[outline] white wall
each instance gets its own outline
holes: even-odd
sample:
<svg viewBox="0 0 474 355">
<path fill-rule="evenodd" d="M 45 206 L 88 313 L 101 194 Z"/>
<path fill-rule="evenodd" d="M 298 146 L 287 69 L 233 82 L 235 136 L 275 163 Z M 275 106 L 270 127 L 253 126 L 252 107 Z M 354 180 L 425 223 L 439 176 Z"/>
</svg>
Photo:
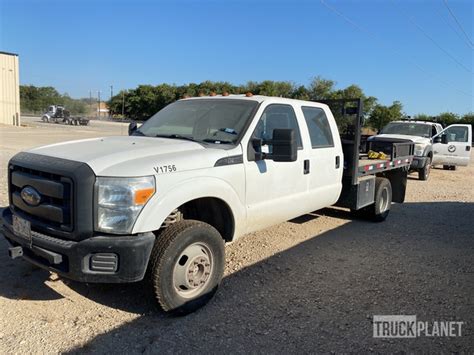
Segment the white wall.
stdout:
<svg viewBox="0 0 474 355">
<path fill-rule="evenodd" d="M 20 109 L 19 86 L 19 63 L 17 55 L 9 54 L 0 52 L 0 124 L 9 124 L 20 125 Z"/>
</svg>

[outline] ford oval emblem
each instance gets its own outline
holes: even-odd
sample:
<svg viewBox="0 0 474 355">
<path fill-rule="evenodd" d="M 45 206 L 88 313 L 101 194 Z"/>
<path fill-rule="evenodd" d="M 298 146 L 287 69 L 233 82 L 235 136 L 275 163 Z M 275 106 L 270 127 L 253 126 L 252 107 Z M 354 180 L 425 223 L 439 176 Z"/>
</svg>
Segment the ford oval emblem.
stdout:
<svg viewBox="0 0 474 355">
<path fill-rule="evenodd" d="M 20 194 L 23 201 L 27 204 L 31 206 L 37 206 L 40 204 L 41 200 L 41 196 L 37 190 L 30 186 L 27 186 L 22 189 Z"/>
</svg>

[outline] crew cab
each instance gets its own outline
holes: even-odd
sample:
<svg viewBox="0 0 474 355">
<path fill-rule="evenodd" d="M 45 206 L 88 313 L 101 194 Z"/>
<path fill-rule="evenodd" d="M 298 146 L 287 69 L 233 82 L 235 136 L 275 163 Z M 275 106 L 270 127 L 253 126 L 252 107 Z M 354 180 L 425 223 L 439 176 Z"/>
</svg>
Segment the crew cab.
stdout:
<svg viewBox="0 0 474 355">
<path fill-rule="evenodd" d="M 378 221 L 387 219 L 392 202 L 404 202 L 408 170 L 413 158 L 413 142 L 383 142 L 393 148 L 388 159 L 372 160 L 360 153 L 360 138 L 362 101 L 358 99 L 321 103 L 247 94 L 191 98 L 180 100 L 162 109 L 138 128 L 136 123 L 130 124 L 128 136 L 87 139 L 44 146 L 19 153 L 10 160 L 8 170 L 10 207 L 3 212 L 3 234 L 11 245 L 8 252 L 12 258 L 20 257 L 60 275 L 77 281 L 115 283 L 136 282 L 146 278 L 163 310 L 184 314 L 203 306 L 215 293 L 223 275 L 225 259 L 224 245 L 244 235 L 322 208 L 334 205 L 348 208 L 356 215 Z M 334 107 L 337 122 L 329 106 Z"/>
<path fill-rule="evenodd" d="M 412 141 L 415 145 L 415 155 L 409 170 L 418 172 L 418 176 L 420 180 L 427 180 L 429 176 L 433 160 L 433 153 L 432 138 L 438 135 L 443 129 L 441 124 L 433 122 L 406 120 L 401 121 L 393 121 L 383 127 L 377 136 L 369 137 L 368 141 L 378 140 L 388 138 L 392 140 L 395 139 L 399 139 L 403 141 Z"/>
</svg>

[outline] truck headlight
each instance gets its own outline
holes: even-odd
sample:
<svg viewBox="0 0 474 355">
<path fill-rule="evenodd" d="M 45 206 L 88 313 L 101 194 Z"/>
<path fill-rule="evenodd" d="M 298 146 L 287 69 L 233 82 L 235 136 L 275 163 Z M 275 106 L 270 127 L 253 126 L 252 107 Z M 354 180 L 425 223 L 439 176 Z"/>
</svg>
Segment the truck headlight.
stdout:
<svg viewBox="0 0 474 355">
<path fill-rule="evenodd" d="M 95 197 L 96 209 L 95 230 L 110 233 L 123 234 L 130 233 L 137 218 L 142 209 L 155 192 L 155 180 L 154 176 L 145 176 L 147 177 L 129 178 L 121 178 L 97 177 L 95 184 Z"/>
<path fill-rule="evenodd" d="M 423 156 L 424 151 L 427 145 L 428 144 L 421 143 L 417 143 L 415 144 L 414 155 L 417 156 Z"/>
</svg>

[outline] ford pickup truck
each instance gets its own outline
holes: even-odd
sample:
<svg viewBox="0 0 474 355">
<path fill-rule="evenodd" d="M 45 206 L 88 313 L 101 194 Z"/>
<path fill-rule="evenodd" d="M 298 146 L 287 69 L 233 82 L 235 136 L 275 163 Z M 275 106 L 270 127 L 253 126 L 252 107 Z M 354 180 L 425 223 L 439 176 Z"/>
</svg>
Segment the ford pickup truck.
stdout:
<svg viewBox="0 0 474 355">
<path fill-rule="evenodd" d="M 463 124 L 455 124 L 448 126 L 444 130 L 441 124 L 435 122 L 408 120 L 394 121 L 383 127 L 379 134 L 368 138 L 368 142 L 387 138 L 393 141 L 397 139 L 407 141 L 412 141 L 415 145 L 414 157 L 409 171 L 417 172 L 420 180 L 428 180 L 432 166 L 439 165 L 443 165 L 444 170 L 454 170 L 456 166 L 464 166 L 468 165 L 470 159 L 470 155 L 472 131 L 471 125 Z"/>
<path fill-rule="evenodd" d="M 3 234 L 11 245 L 8 252 L 12 258 L 21 258 L 66 278 L 89 283 L 120 283 L 146 281 L 163 310 L 184 315 L 200 308 L 212 298 L 223 276 L 225 257 L 224 246 L 244 235 L 322 208 L 335 205 L 350 209 L 355 215 L 378 221 L 387 219 L 392 202 L 404 202 L 408 170 L 413 158 L 413 142 L 377 142 L 393 147 L 387 159 L 369 159 L 360 152 L 360 138 L 362 103 L 361 99 L 314 102 L 246 94 L 182 99 L 162 109 L 138 128 L 135 123 L 130 124 L 128 136 L 87 139 L 44 146 L 19 153 L 10 160 L 8 168 L 9 207 L 3 211 Z"/>
</svg>

